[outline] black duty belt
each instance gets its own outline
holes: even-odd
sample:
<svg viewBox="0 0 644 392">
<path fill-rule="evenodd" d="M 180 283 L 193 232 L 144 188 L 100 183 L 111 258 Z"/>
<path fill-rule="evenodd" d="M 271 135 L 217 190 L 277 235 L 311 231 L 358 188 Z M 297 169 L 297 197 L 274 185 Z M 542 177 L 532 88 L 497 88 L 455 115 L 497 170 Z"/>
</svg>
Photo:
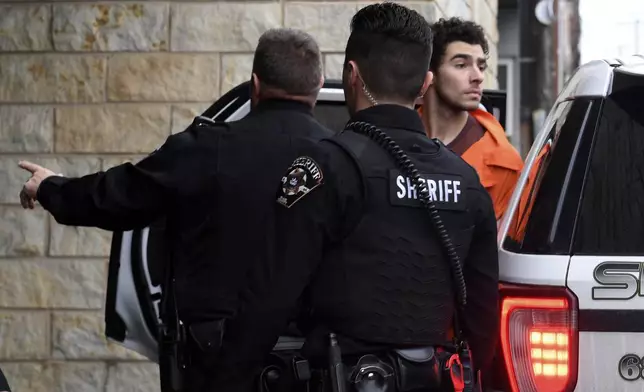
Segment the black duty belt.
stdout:
<svg viewBox="0 0 644 392">
<path fill-rule="evenodd" d="M 330 355 L 328 368 L 309 368 L 309 363 L 294 352 L 273 353 L 273 358 L 262 374 L 257 392 L 414 392 L 419 391 L 428 392 L 477 391 L 481 383 L 467 383 L 465 379 L 472 366 L 467 360 L 464 364 L 456 353 L 444 348 L 425 347 L 410 349 L 392 350 L 388 352 L 376 353 L 357 356 L 342 356 L 340 364 L 338 358 Z M 471 388 L 465 389 L 466 384 L 470 384 Z"/>
<path fill-rule="evenodd" d="M 445 391 L 463 391 L 465 382 L 464 377 L 470 364 L 463 364 L 458 355 L 441 348 L 426 347 L 422 348 L 394 350 L 384 353 L 362 355 L 354 361 L 347 361 L 346 357 L 343 362 L 350 365 L 346 367 L 345 378 L 347 387 L 346 392 L 401 392 L 430 391 L 440 392 Z M 330 390 L 339 389 L 333 387 L 333 380 L 331 380 Z"/>
</svg>

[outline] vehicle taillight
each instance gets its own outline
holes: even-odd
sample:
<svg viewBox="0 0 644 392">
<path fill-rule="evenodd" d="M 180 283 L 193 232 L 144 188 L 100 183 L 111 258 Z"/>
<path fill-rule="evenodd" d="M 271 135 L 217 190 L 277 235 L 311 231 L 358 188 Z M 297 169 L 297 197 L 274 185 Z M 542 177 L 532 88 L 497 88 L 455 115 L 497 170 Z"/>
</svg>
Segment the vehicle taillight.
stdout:
<svg viewBox="0 0 644 392">
<path fill-rule="evenodd" d="M 506 369 L 513 392 L 563 392 L 572 391 L 576 383 L 577 367 L 577 345 L 578 337 L 576 300 L 566 292 L 552 295 L 551 289 L 545 289 L 544 294 L 540 295 L 537 288 L 523 289 L 519 291 L 511 290 L 502 293 L 501 318 L 501 343 Z"/>
</svg>

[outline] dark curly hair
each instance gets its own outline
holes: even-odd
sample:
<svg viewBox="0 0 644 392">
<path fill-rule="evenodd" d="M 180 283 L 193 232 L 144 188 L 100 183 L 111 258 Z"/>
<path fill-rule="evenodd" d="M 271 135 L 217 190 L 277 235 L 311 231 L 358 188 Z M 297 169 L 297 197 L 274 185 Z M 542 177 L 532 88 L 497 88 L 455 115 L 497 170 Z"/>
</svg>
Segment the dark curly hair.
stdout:
<svg viewBox="0 0 644 392">
<path fill-rule="evenodd" d="M 406 101 L 414 100 L 419 94 L 424 82 L 432 54 L 432 32 L 429 23 L 422 15 L 411 9 L 396 3 L 385 2 L 366 6 L 355 14 L 351 22 L 351 33 L 346 48 L 345 67 L 350 59 L 358 64 L 362 78 L 371 93 L 381 99 L 402 99 Z"/>
<path fill-rule="evenodd" d="M 453 17 L 448 19 L 441 18 L 431 26 L 434 34 L 434 41 L 433 45 L 434 54 L 430 64 L 430 69 L 435 72 L 442 62 L 448 46 L 451 43 L 458 41 L 464 42 L 471 45 L 480 45 L 486 56 L 490 53 L 488 43 L 485 37 L 485 32 L 481 26 L 471 21 L 467 21 L 457 17 Z"/>
</svg>

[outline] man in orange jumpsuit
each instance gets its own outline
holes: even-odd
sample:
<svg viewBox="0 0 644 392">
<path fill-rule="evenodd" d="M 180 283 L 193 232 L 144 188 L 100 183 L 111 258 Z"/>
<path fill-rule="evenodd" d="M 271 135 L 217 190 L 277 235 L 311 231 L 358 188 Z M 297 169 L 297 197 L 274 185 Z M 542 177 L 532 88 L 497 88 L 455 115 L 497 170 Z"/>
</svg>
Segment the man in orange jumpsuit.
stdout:
<svg viewBox="0 0 644 392">
<path fill-rule="evenodd" d="M 497 221 L 503 216 L 523 166 L 523 159 L 508 140 L 502 127 L 493 115 L 479 108 L 482 95 L 482 85 L 487 64 L 488 46 L 483 29 L 477 24 L 457 18 L 441 19 L 432 26 L 434 34 L 434 54 L 431 61 L 430 68 L 434 75 L 433 82 L 422 100 L 422 105 L 419 110 L 429 136 L 440 140 L 473 167 L 477 172 L 483 185 L 489 193 L 493 202 Z"/>
</svg>

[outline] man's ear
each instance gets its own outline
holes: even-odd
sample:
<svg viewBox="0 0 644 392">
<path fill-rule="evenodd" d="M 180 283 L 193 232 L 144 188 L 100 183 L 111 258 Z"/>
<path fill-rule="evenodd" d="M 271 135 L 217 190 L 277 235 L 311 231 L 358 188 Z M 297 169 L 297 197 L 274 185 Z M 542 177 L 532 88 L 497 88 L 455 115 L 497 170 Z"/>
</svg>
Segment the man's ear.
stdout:
<svg viewBox="0 0 644 392">
<path fill-rule="evenodd" d="M 358 80 L 360 79 L 358 68 L 358 66 L 356 62 L 352 60 L 349 60 L 346 65 L 349 76 L 348 80 L 350 85 L 356 85 Z"/>
<path fill-rule="evenodd" d="M 252 109 L 259 103 L 260 97 L 260 87 L 261 83 L 258 77 L 255 73 L 252 73 L 250 83 L 250 93 L 251 109 Z"/>
<path fill-rule="evenodd" d="M 252 85 L 255 95 L 259 95 L 260 89 L 260 85 L 261 83 L 256 73 L 252 73 L 251 80 Z"/>
<path fill-rule="evenodd" d="M 433 83 L 433 78 L 434 76 L 432 71 L 428 71 L 426 74 L 425 78 L 421 91 L 420 97 L 424 96 L 429 88 Z"/>
</svg>

